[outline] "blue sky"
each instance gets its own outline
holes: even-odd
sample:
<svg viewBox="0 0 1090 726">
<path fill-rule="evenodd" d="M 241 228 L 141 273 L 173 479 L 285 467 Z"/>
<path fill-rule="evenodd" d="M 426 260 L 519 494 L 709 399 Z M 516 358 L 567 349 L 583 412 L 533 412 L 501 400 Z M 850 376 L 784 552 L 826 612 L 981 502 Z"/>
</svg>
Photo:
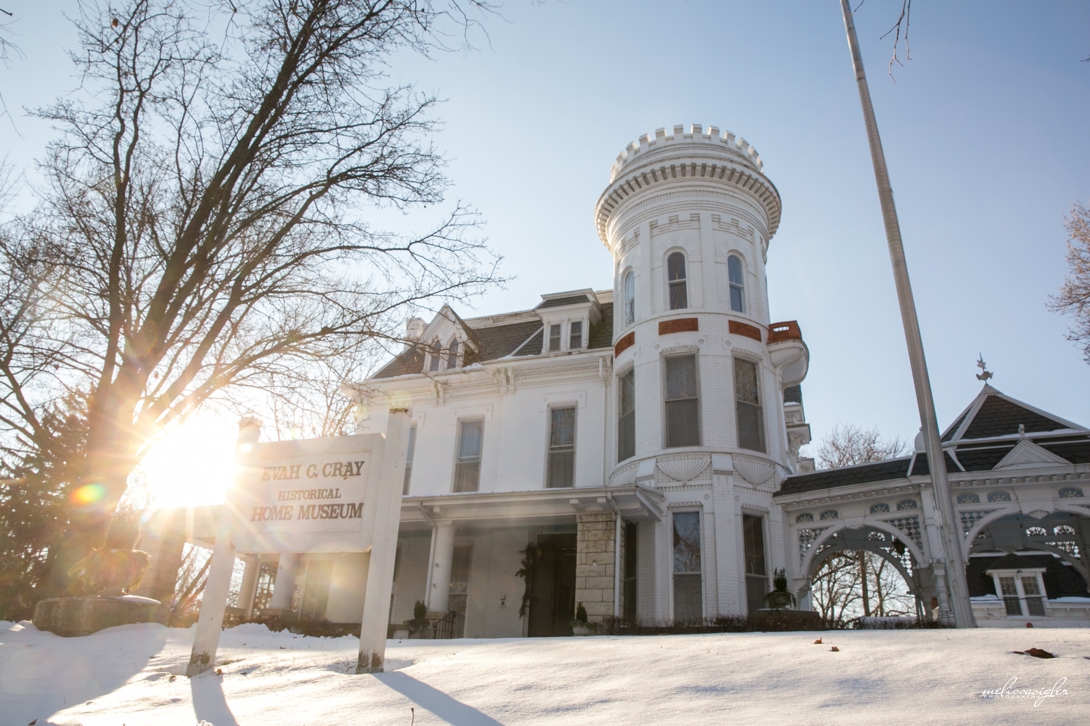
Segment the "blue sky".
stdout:
<svg viewBox="0 0 1090 726">
<path fill-rule="evenodd" d="M 428 61 L 406 54 L 393 59 L 392 79 L 436 92 L 447 101 L 437 111 L 445 125 L 434 141 L 449 156 L 450 200 L 463 199 L 482 212 L 491 246 L 505 257 L 502 272 L 516 279 L 459 311 L 469 316 L 530 308 L 544 292 L 612 286 L 610 259 L 593 229 L 592 212 L 614 159 L 627 143 L 659 127 L 697 123 L 729 129 L 755 145 L 783 199 L 783 221 L 769 248 L 768 275 L 773 320 L 798 320 L 812 355 L 803 396 L 816 441 L 837 421 L 860 424 L 911 440 L 919 424 L 875 186 L 837 0 L 783 2 L 671 0 L 636 2 L 511 0 L 486 24 L 490 39 Z M 865 0 L 856 21 L 894 188 L 941 426 L 948 424 L 979 390 L 974 361 L 982 352 L 1000 391 L 1090 426 L 1090 367 L 1064 335 L 1068 322 L 1045 308 L 1066 273 L 1064 216 L 1076 200 L 1090 203 L 1090 62 L 1090 4 L 1083 2 L 942 2 L 914 0 L 911 31 L 912 60 L 886 76 L 893 38 L 880 39 L 899 14 L 899 0 Z M 34 180 L 32 162 L 53 132 L 21 113 L 76 86 L 63 51 L 76 45 L 62 13 L 75 3 L 4 0 L 18 20 L 11 28 L 26 55 L 0 70 L 0 91 L 15 120 L 0 121 L 0 151 Z"/>
</svg>

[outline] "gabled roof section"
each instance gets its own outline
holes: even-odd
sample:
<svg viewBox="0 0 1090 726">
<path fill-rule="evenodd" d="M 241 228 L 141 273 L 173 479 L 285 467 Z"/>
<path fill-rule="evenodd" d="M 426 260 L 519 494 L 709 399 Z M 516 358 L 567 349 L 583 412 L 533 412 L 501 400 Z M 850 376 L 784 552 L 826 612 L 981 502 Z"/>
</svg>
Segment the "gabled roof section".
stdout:
<svg viewBox="0 0 1090 726">
<path fill-rule="evenodd" d="M 453 326 L 460 337 L 469 342 L 474 355 L 467 355 L 464 365 L 513 357 L 519 358 L 541 355 L 543 344 L 543 324 L 538 309 L 576 304 L 593 306 L 596 312 L 600 311 L 600 319 L 590 325 L 587 350 L 611 349 L 613 332 L 612 298 L 608 291 L 598 293 L 588 290 L 543 296 L 544 302 L 533 310 L 466 319 L 461 318 L 448 306 L 444 306 L 424 330 L 419 339 L 409 343 L 407 348 L 371 377 L 377 379 L 422 373 L 428 348 L 438 334 L 443 345 L 448 344 L 449 326 Z"/>
<path fill-rule="evenodd" d="M 1007 396 L 986 383 L 981 391 L 969 406 L 943 434 L 942 442 L 955 444 L 964 441 L 1019 435 L 1021 426 L 1025 433 L 1044 433 L 1068 430 L 1086 432 L 1084 427 Z"/>
<path fill-rule="evenodd" d="M 993 469 L 1017 469 L 1041 467 L 1054 467 L 1058 465 L 1064 466 L 1068 464 L 1067 460 L 1056 454 L 1049 451 L 1027 439 L 1023 439 L 995 465 Z"/>
</svg>

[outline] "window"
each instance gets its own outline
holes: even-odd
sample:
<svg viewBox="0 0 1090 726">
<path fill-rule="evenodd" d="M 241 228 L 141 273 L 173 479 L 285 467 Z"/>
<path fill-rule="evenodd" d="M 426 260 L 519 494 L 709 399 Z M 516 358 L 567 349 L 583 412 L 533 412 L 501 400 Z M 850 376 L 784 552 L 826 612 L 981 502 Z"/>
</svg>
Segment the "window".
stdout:
<svg viewBox="0 0 1090 726">
<path fill-rule="evenodd" d="M 744 288 L 744 281 L 742 264 L 739 257 L 732 255 L 728 257 L 728 273 L 730 293 L 730 305 L 733 312 L 745 313 Z"/>
<path fill-rule="evenodd" d="M 1011 502 L 1011 497 L 1008 492 L 1000 491 L 988 493 L 988 502 Z"/>
<path fill-rule="evenodd" d="M 917 509 L 919 504 L 914 500 L 902 500 L 897 503 L 897 511 L 901 511 Z"/>
<path fill-rule="evenodd" d="M 870 506 L 870 513 L 873 514 L 889 513 L 890 509 L 889 505 L 885 503 L 881 503 Z"/>
<path fill-rule="evenodd" d="M 700 521 L 700 512 L 678 512 L 673 514 L 673 556 L 674 622 L 700 621 L 703 617 L 701 562 Z"/>
<path fill-rule="evenodd" d="M 821 512 L 819 518 L 824 521 L 827 520 L 833 520 L 838 519 L 839 515 L 837 510 L 826 510 Z"/>
<path fill-rule="evenodd" d="M 974 493 L 965 493 L 957 495 L 957 504 L 975 504 L 979 503 L 979 496 Z"/>
<path fill-rule="evenodd" d="M 752 614 L 763 607 L 765 597 L 769 590 L 763 530 L 763 520 L 761 516 L 743 514 L 743 532 L 746 581 L 746 592 L 748 612 Z"/>
<path fill-rule="evenodd" d="M 483 434 L 483 421 L 461 421 L 459 425 L 458 445 L 454 487 L 454 493 L 478 491 L 479 483 L 481 454 Z"/>
<path fill-rule="evenodd" d="M 687 308 L 686 263 L 685 255 L 680 252 L 673 252 L 667 259 L 669 297 L 669 309 L 673 310 Z"/>
<path fill-rule="evenodd" d="M 417 431 L 416 425 L 410 427 L 408 439 L 407 457 L 406 462 L 403 486 L 403 495 L 409 494 Z"/>
<path fill-rule="evenodd" d="M 549 331 L 548 352 L 556 352 L 561 350 L 561 346 L 562 324 L 555 324 L 550 326 Z"/>
<path fill-rule="evenodd" d="M 699 404 L 697 389 L 696 355 L 688 355 L 665 358 L 666 392 L 665 406 L 666 430 L 666 447 L 696 446 L 700 445 Z"/>
<path fill-rule="evenodd" d="M 1008 571 L 993 571 L 993 576 L 996 582 L 996 590 L 1003 599 L 1007 615 L 1011 617 L 1047 617 L 1047 612 L 1044 603 L 1044 590 L 1040 572 Z"/>
<path fill-rule="evenodd" d="M 627 326 L 634 324 L 635 320 L 635 290 L 634 271 L 629 270 L 625 275 L 623 295 L 624 305 L 624 325 Z"/>
<path fill-rule="evenodd" d="M 574 320 L 568 327 L 568 350 L 578 350 L 583 347 L 583 320 Z"/>
<path fill-rule="evenodd" d="M 618 458 L 618 462 L 623 461 L 635 455 L 635 401 L 634 368 L 629 371 L 619 378 Z"/>
<path fill-rule="evenodd" d="M 458 367 L 459 342 L 457 338 L 454 338 L 450 344 L 447 355 L 447 369 L 454 369 Z"/>
<path fill-rule="evenodd" d="M 302 588 L 296 585 L 297 592 L 301 592 L 301 600 L 295 609 L 301 619 L 316 620 L 325 618 L 330 586 L 332 569 L 333 564 L 332 560 L 308 560 L 305 565 Z"/>
<path fill-rule="evenodd" d="M 812 513 L 802 513 L 797 516 L 795 521 L 798 523 L 805 522 L 813 522 L 814 520 Z"/>
<path fill-rule="evenodd" d="M 565 408 L 555 408 L 550 411 L 550 428 L 547 473 L 547 487 L 552 488 L 574 487 L 574 470 L 575 424 L 576 410 L 573 406 Z"/>
<path fill-rule="evenodd" d="M 631 521 L 625 521 L 624 528 L 623 599 L 623 617 L 627 620 L 636 620 L 638 613 L 638 527 L 636 523 Z"/>
<path fill-rule="evenodd" d="M 734 377 L 736 400 L 736 411 L 738 431 L 738 443 L 740 448 L 763 452 L 766 452 L 763 422 L 763 413 L 759 393 L 759 383 L 757 366 L 754 362 L 735 358 L 734 363 Z"/>
<path fill-rule="evenodd" d="M 252 609 L 255 614 L 269 607 L 274 589 L 277 570 L 277 564 L 274 562 L 261 562 L 259 569 Z"/>
<path fill-rule="evenodd" d="M 440 361 L 442 350 L 441 345 L 438 339 L 435 339 L 432 344 L 428 372 L 434 372 L 439 370 Z"/>
</svg>

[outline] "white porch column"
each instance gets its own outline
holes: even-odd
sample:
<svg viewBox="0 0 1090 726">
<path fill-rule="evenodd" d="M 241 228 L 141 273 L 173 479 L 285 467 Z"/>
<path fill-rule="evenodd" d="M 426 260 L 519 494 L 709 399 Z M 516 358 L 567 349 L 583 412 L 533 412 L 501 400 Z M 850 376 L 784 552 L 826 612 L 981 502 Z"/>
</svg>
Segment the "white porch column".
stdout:
<svg viewBox="0 0 1090 726">
<path fill-rule="evenodd" d="M 244 573 L 242 579 L 238 600 L 238 605 L 244 612 L 244 616 L 247 618 L 251 617 L 254 599 L 256 592 L 260 563 L 259 557 L 241 557 L 245 565 Z"/>
<path fill-rule="evenodd" d="M 274 589 L 269 605 L 270 609 L 277 609 L 290 610 L 296 574 L 301 554 L 296 553 L 282 553 L 279 558 Z"/>
<path fill-rule="evenodd" d="M 449 593 L 452 570 L 454 543 L 454 525 L 449 521 L 436 522 L 433 531 L 433 561 L 431 571 L 431 586 L 428 602 L 428 611 L 433 612 L 447 614 L 449 605 Z"/>
</svg>

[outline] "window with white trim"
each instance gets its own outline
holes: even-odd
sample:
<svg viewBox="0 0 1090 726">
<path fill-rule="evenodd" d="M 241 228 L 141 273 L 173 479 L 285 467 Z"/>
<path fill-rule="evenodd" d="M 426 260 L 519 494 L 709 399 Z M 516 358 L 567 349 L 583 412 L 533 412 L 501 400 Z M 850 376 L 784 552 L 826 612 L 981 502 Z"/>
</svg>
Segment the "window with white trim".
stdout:
<svg viewBox="0 0 1090 726">
<path fill-rule="evenodd" d="M 550 410 L 550 425 L 547 473 L 547 488 L 565 488 L 574 486 L 575 440 L 576 407 L 568 407 L 554 408 Z"/>
<path fill-rule="evenodd" d="M 696 355 L 672 356 L 664 359 L 665 375 L 665 444 L 666 448 L 700 445 L 699 405 Z"/>
<path fill-rule="evenodd" d="M 755 362 L 739 358 L 734 358 L 734 377 L 736 400 L 736 413 L 738 433 L 738 444 L 740 448 L 762 452 L 766 452 L 763 413 L 761 402 L 758 369 Z"/>
<path fill-rule="evenodd" d="M 447 369 L 454 369 L 458 367 L 459 346 L 460 347 L 458 339 L 454 337 L 449 346 L 447 352 L 447 363 L 446 365 Z"/>
<path fill-rule="evenodd" d="M 624 326 L 629 326 L 635 323 L 635 288 L 634 271 L 630 270 L 624 275 L 623 293 Z"/>
<path fill-rule="evenodd" d="M 728 272 L 730 300 L 731 311 L 745 313 L 744 287 L 744 277 L 741 259 L 735 255 L 728 256 Z"/>
<path fill-rule="evenodd" d="M 674 512 L 672 516 L 673 532 L 673 584 L 674 620 L 684 622 L 702 621 L 703 614 L 700 513 L 695 511 L 689 512 Z"/>
<path fill-rule="evenodd" d="M 618 378 L 618 463 L 635 456 L 635 396 L 634 367 Z"/>
<path fill-rule="evenodd" d="M 481 456 L 483 437 L 483 421 L 479 420 L 460 421 L 458 438 L 457 457 L 455 468 L 455 478 L 453 491 L 457 493 L 478 491 L 480 474 Z"/>
<path fill-rule="evenodd" d="M 673 252 L 667 259 L 667 267 L 669 302 L 669 310 L 684 309 L 688 307 L 687 292 L 687 265 L 685 255 L 681 252 Z"/>
<path fill-rule="evenodd" d="M 548 346 L 547 349 L 548 352 L 557 352 L 561 350 L 562 334 L 562 324 L 557 323 L 549 326 Z"/>
<path fill-rule="evenodd" d="M 577 350 L 584 347 L 583 340 L 583 321 L 573 321 L 569 323 L 569 350 Z"/>
<path fill-rule="evenodd" d="M 437 337 L 433 342 L 431 348 L 429 364 L 428 368 L 429 372 L 435 372 L 439 370 L 441 356 L 442 354 L 442 345 Z"/>
<path fill-rule="evenodd" d="M 1012 617 L 1047 617 L 1047 611 L 1045 605 L 1045 592 L 1042 569 L 1033 571 L 1021 570 L 993 570 L 989 572 L 993 577 L 997 594 L 1003 599 L 1007 616 Z"/>
</svg>

